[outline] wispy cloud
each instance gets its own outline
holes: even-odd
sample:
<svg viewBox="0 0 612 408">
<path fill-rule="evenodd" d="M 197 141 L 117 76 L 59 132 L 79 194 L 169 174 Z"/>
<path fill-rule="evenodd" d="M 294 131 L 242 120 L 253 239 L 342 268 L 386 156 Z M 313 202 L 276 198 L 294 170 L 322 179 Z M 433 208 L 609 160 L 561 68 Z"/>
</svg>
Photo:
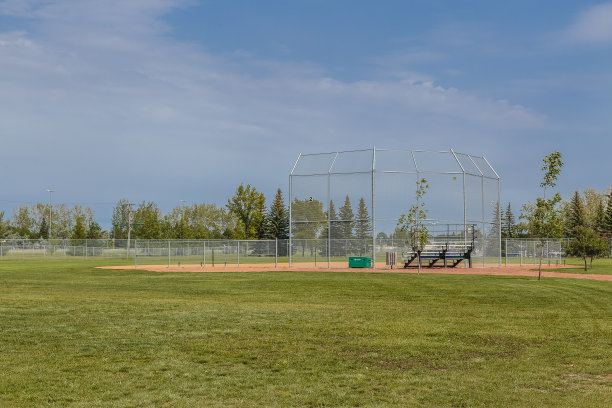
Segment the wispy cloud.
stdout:
<svg viewBox="0 0 612 408">
<path fill-rule="evenodd" d="M 604 3 L 592 7 L 579 14 L 571 26 L 567 28 L 564 34 L 569 41 L 575 43 L 602 44 L 607 44 L 612 43 L 612 3 Z"/>
<path fill-rule="evenodd" d="M 547 127 L 545 116 L 515 103 L 473 95 L 466 91 L 436 83 L 430 75 L 416 73 L 403 66 L 411 62 L 444 58 L 430 51 L 398 54 L 386 60 L 385 70 L 396 69 L 396 76 L 347 82 L 329 76 L 324 67 L 309 63 L 263 60 L 244 52 L 213 55 L 198 46 L 174 41 L 162 17 L 172 9 L 189 4 L 183 1 L 149 0 L 83 2 L 73 0 L 0 2 L 0 13 L 29 18 L 29 29 L 0 33 L 0 129 L 4 150 L 15 153 L 2 159 L 2 170 L 18 168 L 25 161 L 32 164 L 13 180 L 6 180 L 13 192 L 38 183 L 42 186 L 64 182 L 64 191 L 78 185 L 79 194 L 89 196 L 105 191 L 115 197 L 159 194 L 160 183 L 168 190 L 189 189 L 200 195 L 202 187 L 223 197 L 240 181 L 268 180 L 270 191 L 285 181 L 284 175 L 296 152 L 377 145 L 407 147 L 452 146 L 458 139 L 466 150 L 478 147 L 489 134 Z M 258 169 L 247 172 L 236 167 L 250 163 Z M 419 135 L 419 140 L 406 141 L 406 134 Z M 97 172 L 83 172 L 83 168 L 101 169 Z M 174 182 L 179 179 L 188 180 L 187 186 Z"/>
</svg>

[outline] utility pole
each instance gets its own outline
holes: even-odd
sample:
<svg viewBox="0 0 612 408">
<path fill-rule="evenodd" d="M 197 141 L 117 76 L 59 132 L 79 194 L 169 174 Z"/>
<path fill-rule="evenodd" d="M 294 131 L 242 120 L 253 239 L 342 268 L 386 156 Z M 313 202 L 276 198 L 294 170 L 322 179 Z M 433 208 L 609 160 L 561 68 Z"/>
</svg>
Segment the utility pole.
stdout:
<svg viewBox="0 0 612 408">
<path fill-rule="evenodd" d="M 51 193 L 55 191 L 52 189 L 48 189 L 45 191 L 49 192 L 49 216 L 48 235 L 48 240 L 52 239 L 51 238 L 51 234 L 52 228 L 51 229 L 52 216 L 51 197 Z"/>
</svg>

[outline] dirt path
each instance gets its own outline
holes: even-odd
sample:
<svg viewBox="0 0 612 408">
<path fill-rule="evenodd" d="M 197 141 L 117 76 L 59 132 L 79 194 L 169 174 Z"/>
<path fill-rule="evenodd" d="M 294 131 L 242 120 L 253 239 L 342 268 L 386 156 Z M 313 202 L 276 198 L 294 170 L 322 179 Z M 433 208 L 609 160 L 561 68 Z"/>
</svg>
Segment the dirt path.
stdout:
<svg viewBox="0 0 612 408">
<path fill-rule="evenodd" d="M 207 265 L 203 268 L 199 265 L 188 264 L 179 266 L 175 265 L 140 265 L 136 268 L 132 266 L 112 266 L 98 267 L 102 269 L 132 269 L 161 272 L 252 272 L 287 271 L 322 272 L 382 273 L 417 274 L 417 269 L 361 268 L 347 268 L 345 263 L 332 263 L 331 268 L 314 267 L 314 265 L 294 265 L 290 269 L 288 264 L 279 264 L 276 268 L 274 264 L 263 264 L 219 265 L 213 266 Z M 509 266 L 489 266 L 482 268 L 448 268 L 422 269 L 422 273 L 435 274 L 468 275 L 529 276 L 537 278 L 538 274 L 537 270 L 533 271 L 533 265 L 527 266 L 511 265 Z M 612 275 L 552 272 L 543 270 L 542 277 L 587 279 L 605 281 L 612 281 Z M 580 269 L 580 267 L 570 266 L 560 266 L 554 268 Z"/>
</svg>

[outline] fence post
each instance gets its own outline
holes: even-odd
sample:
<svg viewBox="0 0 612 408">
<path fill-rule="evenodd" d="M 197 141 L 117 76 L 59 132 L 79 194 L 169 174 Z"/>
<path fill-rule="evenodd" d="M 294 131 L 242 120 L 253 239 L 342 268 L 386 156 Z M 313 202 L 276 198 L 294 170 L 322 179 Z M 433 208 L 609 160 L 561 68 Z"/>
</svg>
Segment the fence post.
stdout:
<svg viewBox="0 0 612 408">
<path fill-rule="evenodd" d="M 519 241 L 519 245 L 520 259 L 520 266 L 523 266 L 523 248 L 522 241 Z"/>
<path fill-rule="evenodd" d="M 504 241 L 504 247 L 506 250 L 506 252 L 504 254 L 504 259 L 506 262 L 506 267 L 508 267 L 508 239 L 507 237 Z"/>
<path fill-rule="evenodd" d="M 170 252 L 171 248 L 170 240 L 168 240 L 168 268 L 170 268 L 171 258 Z"/>
<path fill-rule="evenodd" d="M 275 268 L 279 267 L 278 266 L 278 238 L 275 238 Z"/>
<path fill-rule="evenodd" d="M 237 244 L 237 269 L 239 269 L 240 263 L 240 242 L 238 239 Z"/>
<path fill-rule="evenodd" d="M 137 239 L 135 239 L 134 242 L 134 257 L 135 255 L 134 263 L 134 267 L 136 270 L 137 266 Z"/>
</svg>

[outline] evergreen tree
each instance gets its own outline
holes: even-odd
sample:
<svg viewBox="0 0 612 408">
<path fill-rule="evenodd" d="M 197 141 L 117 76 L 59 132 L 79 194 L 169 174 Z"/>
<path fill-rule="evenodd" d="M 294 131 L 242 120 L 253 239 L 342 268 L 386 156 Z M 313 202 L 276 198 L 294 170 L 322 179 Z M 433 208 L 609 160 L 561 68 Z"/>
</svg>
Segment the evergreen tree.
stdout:
<svg viewBox="0 0 612 408">
<path fill-rule="evenodd" d="M 600 235 L 604 235 L 605 217 L 605 208 L 604 201 L 602 198 L 598 203 L 593 223 L 593 227 L 596 232 Z"/>
<path fill-rule="evenodd" d="M 72 230 L 72 234 L 71 238 L 74 239 L 84 239 L 86 238 L 86 234 L 85 221 L 83 216 L 77 216 L 75 222 L 75 224 Z"/>
<path fill-rule="evenodd" d="M 46 222 L 46 217 L 42 217 L 39 229 L 38 236 L 40 238 L 44 239 L 48 239 L 48 234 L 49 230 L 47 220 Z"/>
<path fill-rule="evenodd" d="M 587 222 L 586 221 L 584 206 L 579 192 L 576 190 L 570 201 L 569 206 L 569 210 L 568 217 L 566 221 L 566 230 L 569 235 L 573 237 L 574 232 L 577 227 L 586 227 Z"/>
<path fill-rule="evenodd" d="M 335 206 L 332 199 L 330 202 L 329 212 L 329 216 L 331 227 L 331 231 L 330 235 L 331 239 L 337 239 L 341 237 L 341 233 L 340 226 L 341 222 L 339 221 L 338 216 L 335 209 Z"/>
<path fill-rule="evenodd" d="M 352 209 L 350 200 L 347 194 L 344 205 L 339 209 L 339 215 L 341 222 L 339 226 L 340 237 L 344 239 L 350 239 L 354 237 L 353 233 L 354 219 L 354 214 Z"/>
<path fill-rule="evenodd" d="M 356 238 L 363 240 L 364 239 L 371 238 L 372 229 L 371 226 L 371 222 L 366 204 L 364 198 L 361 198 L 359 202 L 358 212 L 357 215 L 355 232 Z"/>
<path fill-rule="evenodd" d="M 270 207 L 269 212 L 266 217 L 266 237 L 270 239 L 289 239 L 289 215 L 285 205 L 281 189 L 279 187 L 274 200 Z"/>
<path fill-rule="evenodd" d="M 10 230 L 10 224 L 8 220 L 4 221 L 4 215 L 5 215 L 4 211 L 0 211 L 0 239 L 6 238 L 9 234 Z"/>
<path fill-rule="evenodd" d="M 602 233 L 608 237 L 612 237 L 612 192 L 609 193 L 608 199 L 607 206 L 603 222 Z"/>
<path fill-rule="evenodd" d="M 102 231 L 100 226 L 95 220 L 91 219 L 90 219 L 86 234 L 86 238 L 89 239 L 100 239 L 102 235 Z"/>
<path fill-rule="evenodd" d="M 517 229 L 515 216 L 514 215 L 510 203 L 508 203 L 507 207 L 503 215 L 502 222 L 502 237 L 509 238 L 514 238 L 516 235 L 516 229 Z"/>
<path fill-rule="evenodd" d="M 360 256 L 362 256 L 364 252 L 367 252 L 367 249 L 371 242 L 372 233 L 371 222 L 365 200 L 364 198 L 360 198 L 358 209 L 355 225 L 355 234 L 359 241 L 357 244 L 359 251 Z"/>
</svg>

